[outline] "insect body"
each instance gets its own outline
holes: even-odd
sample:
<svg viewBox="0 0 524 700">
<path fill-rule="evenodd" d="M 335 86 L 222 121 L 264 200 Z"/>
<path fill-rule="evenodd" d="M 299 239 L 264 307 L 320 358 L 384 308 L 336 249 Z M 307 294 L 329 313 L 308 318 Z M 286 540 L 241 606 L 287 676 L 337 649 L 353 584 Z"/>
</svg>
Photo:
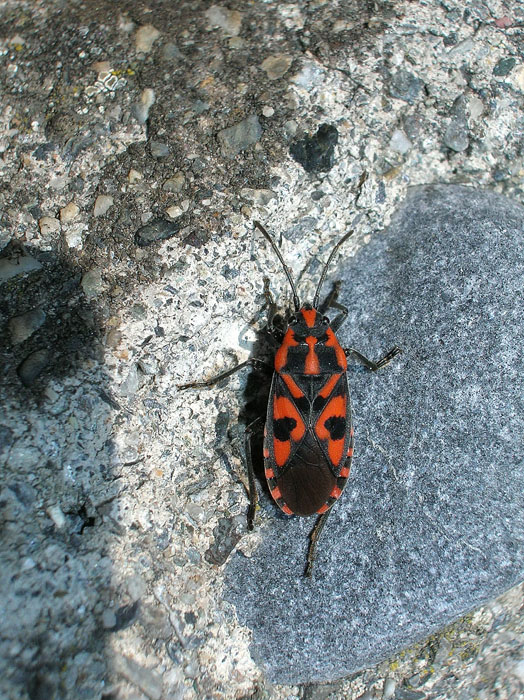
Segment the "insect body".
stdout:
<svg viewBox="0 0 524 700">
<path fill-rule="evenodd" d="M 347 233 L 333 249 L 324 268 L 312 303 L 301 304 L 290 271 L 274 241 L 259 222 L 254 223 L 268 240 L 282 264 L 293 292 L 294 312 L 288 315 L 287 327 L 282 335 L 273 325 L 276 307 L 266 282 L 265 292 L 269 307 L 268 331 L 280 343 L 274 358 L 274 370 L 264 432 L 263 454 L 266 480 L 273 498 L 285 514 L 305 516 L 319 514 L 318 519 L 312 532 L 305 575 L 311 576 L 317 542 L 332 506 L 341 495 L 349 476 L 354 444 L 347 373 L 347 357 L 351 355 L 373 372 L 383 367 L 401 351 L 395 346 L 375 364 L 352 348 L 342 348 L 335 334 L 347 315 L 347 309 L 337 302 L 338 284 L 323 303 L 319 305 L 319 295 L 330 263 L 340 246 L 353 232 Z M 248 528 L 253 528 L 257 499 L 257 493 L 252 465 L 250 440 L 254 428 L 253 424 L 246 428 L 245 442 L 250 501 L 248 513 Z M 207 381 L 182 385 L 178 388 L 210 386 L 243 367 L 260 362 L 256 357 Z M 332 307 L 340 312 L 331 322 L 325 314 Z"/>
</svg>

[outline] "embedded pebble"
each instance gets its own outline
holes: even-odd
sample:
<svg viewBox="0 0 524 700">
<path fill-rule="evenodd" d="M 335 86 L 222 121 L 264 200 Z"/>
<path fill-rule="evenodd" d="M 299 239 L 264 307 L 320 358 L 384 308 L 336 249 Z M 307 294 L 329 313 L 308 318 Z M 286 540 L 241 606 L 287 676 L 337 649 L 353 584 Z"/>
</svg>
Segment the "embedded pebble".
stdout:
<svg viewBox="0 0 524 700">
<path fill-rule="evenodd" d="M 71 202 L 60 210 L 60 223 L 65 224 L 71 222 L 78 214 L 80 210 L 78 206 L 73 202 Z"/>
<path fill-rule="evenodd" d="M 102 278 L 102 271 L 98 268 L 93 268 L 85 272 L 82 277 L 81 284 L 84 293 L 89 301 L 90 300 L 100 295 L 104 291 L 106 286 Z"/>
<path fill-rule="evenodd" d="M 390 677 L 391 678 L 387 678 L 384 684 L 382 696 L 382 700 L 390 700 L 395 693 L 396 684 L 394 679 Z"/>
<path fill-rule="evenodd" d="M 141 92 L 140 102 L 134 104 L 132 110 L 135 117 L 139 123 L 144 124 L 148 120 L 150 109 L 155 102 L 156 98 L 154 90 L 150 88 L 146 88 Z"/>
<path fill-rule="evenodd" d="M 46 235 L 54 233 L 60 230 L 60 222 L 56 218 L 48 216 L 44 216 L 39 219 L 39 225 L 40 231 L 42 235 Z"/>
<path fill-rule="evenodd" d="M 147 24 L 138 29 L 135 36 L 135 42 L 136 50 L 143 53 L 147 53 L 151 51 L 153 45 L 160 35 L 160 32 L 151 24 Z"/>
<path fill-rule="evenodd" d="M 116 653 L 113 659 L 113 663 L 115 670 L 140 689 L 151 700 L 160 700 L 162 696 L 162 678 L 158 673 L 140 665 L 132 658 L 123 656 Z"/>
<path fill-rule="evenodd" d="M 218 133 L 218 139 L 222 147 L 222 151 L 223 155 L 232 157 L 259 141 L 262 135 L 262 128 L 256 115 L 251 115 L 240 122 L 223 130 Z"/>
<path fill-rule="evenodd" d="M 49 355 L 48 351 L 44 349 L 40 349 L 27 356 L 17 369 L 17 373 L 22 383 L 27 387 L 31 386 L 44 369 L 46 368 L 49 362 Z"/>
<path fill-rule="evenodd" d="M 284 54 L 277 54 L 267 58 L 262 62 L 261 67 L 266 73 L 270 80 L 276 80 L 282 77 L 289 69 L 292 63 L 293 59 L 290 55 Z"/>
<path fill-rule="evenodd" d="M 64 514 L 62 510 L 59 505 L 55 505 L 47 508 L 46 512 L 49 516 L 55 525 L 59 530 L 64 529 L 66 525 L 66 519 Z"/>
<path fill-rule="evenodd" d="M 156 242 L 166 240 L 176 235 L 181 227 L 180 223 L 176 223 L 165 219 L 158 218 L 151 221 L 136 232 L 134 239 L 136 244 L 140 247 L 146 247 Z"/>
<path fill-rule="evenodd" d="M 99 217 L 105 215 L 109 209 L 113 206 L 114 201 L 112 196 L 106 195 L 100 195 L 96 198 L 94 206 L 93 213 L 94 217 Z"/>
<path fill-rule="evenodd" d="M 393 150 L 403 154 L 407 153 L 411 148 L 412 144 L 406 134 L 403 130 L 398 129 L 394 131 L 390 140 L 390 146 Z"/>
<path fill-rule="evenodd" d="M 242 21 L 242 14 L 236 10 L 230 10 L 225 7 L 213 5 L 205 12 L 209 25 L 209 28 L 213 28 L 217 27 L 221 29 L 226 36 L 236 36 L 240 33 Z"/>
<path fill-rule="evenodd" d="M 183 214 L 184 212 L 182 208 L 179 206 L 175 205 L 171 207 L 170 207 L 165 210 L 166 215 L 171 218 L 173 219 L 177 218 Z"/>
<path fill-rule="evenodd" d="M 166 158 L 169 154 L 169 144 L 157 141 L 151 141 L 149 145 L 151 154 L 155 158 Z"/>
<path fill-rule="evenodd" d="M 83 234 L 87 227 L 86 223 L 78 223 L 67 226 L 63 232 L 63 236 L 69 249 L 81 249 L 83 245 Z"/>
<path fill-rule="evenodd" d="M 443 141 L 446 146 L 456 152 L 461 152 L 467 149 L 469 145 L 469 138 L 467 124 L 461 120 L 453 119 L 448 125 L 444 134 Z"/>
<path fill-rule="evenodd" d="M 183 55 L 180 51 L 175 43 L 171 42 L 167 42 L 163 47 L 161 52 L 161 56 L 162 60 L 167 61 L 171 61 L 183 58 Z"/>
<path fill-rule="evenodd" d="M 402 100 L 410 104 L 413 104 L 417 98 L 424 84 L 423 81 L 405 69 L 401 69 L 392 76 L 389 86 L 389 92 L 392 97 Z"/>
<path fill-rule="evenodd" d="M 179 172 L 167 180 L 163 184 L 162 189 L 167 192 L 179 192 L 183 189 L 185 181 L 185 176 Z"/>
<path fill-rule="evenodd" d="M 508 75 L 512 70 L 516 63 L 516 59 L 513 57 L 507 57 L 499 60 L 496 64 L 493 69 L 493 75 L 499 77 L 504 77 Z"/>
<path fill-rule="evenodd" d="M 8 328 L 11 335 L 12 344 L 19 344 L 28 338 L 42 326 L 46 318 L 46 314 L 42 309 L 38 308 L 29 311 L 23 314 L 11 318 L 8 323 Z"/>
<path fill-rule="evenodd" d="M 327 172 L 334 166 L 334 148 L 338 141 L 338 130 L 333 125 L 327 124 L 322 124 L 313 136 L 308 136 L 291 144 L 289 148 L 290 155 L 303 167 L 306 172 Z"/>
<path fill-rule="evenodd" d="M 127 178 L 130 184 L 134 184 L 139 181 L 143 179 L 143 174 L 135 169 L 131 168 L 129 171 Z"/>
<path fill-rule="evenodd" d="M 274 191 L 267 189 L 261 189 L 243 188 L 240 192 L 241 196 L 253 203 L 262 206 L 266 206 L 276 196 Z"/>
</svg>

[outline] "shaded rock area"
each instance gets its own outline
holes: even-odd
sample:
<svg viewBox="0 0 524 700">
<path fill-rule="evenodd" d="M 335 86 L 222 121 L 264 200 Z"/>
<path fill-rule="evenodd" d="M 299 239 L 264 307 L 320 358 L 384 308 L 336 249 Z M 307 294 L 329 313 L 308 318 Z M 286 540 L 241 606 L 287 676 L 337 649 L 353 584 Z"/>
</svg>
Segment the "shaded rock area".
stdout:
<svg viewBox="0 0 524 700">
<path fill-rule="evenodd" d="M 521 580 L 524 575 L 523 481 L 524 477 L 524 380 L 522 305 L 524 298 L 523 207 L 490 192 L 451 186 L 414 188 L 386 231 L 377 235 L 339 268 L 343 300 L 350 313 L 339 335 L 344 344 L 375 358 L 396 342 L 405 353 L 375 375 L 355 366 L 350 368 L 356 442 L 353 473 L 322 534 L 313 580 L 301 579 L 308 533 L 314 523 L 296 518 L 275 521 L 266 527 L 263 544 L 249 560 L 237 553 L 227 568 L 226 598 L 235 604 L 239 620 L 253 629 L 253 655 L 265 665 L 272 681 L 287 683 L 333 680 L 381 660 L 443 626 Z"/>
</svg>

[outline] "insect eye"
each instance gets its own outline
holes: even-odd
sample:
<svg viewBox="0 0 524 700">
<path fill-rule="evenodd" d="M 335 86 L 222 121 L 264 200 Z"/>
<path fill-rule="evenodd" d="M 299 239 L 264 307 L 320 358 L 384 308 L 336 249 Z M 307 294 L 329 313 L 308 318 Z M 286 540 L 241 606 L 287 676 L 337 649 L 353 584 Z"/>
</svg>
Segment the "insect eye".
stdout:
<svg viewBox="0 0 524 700">
<path fill-rule="evenodd" d="M 322 323 L 325 325 L 329 325 L 330 321 L 328 317 L 326 316 L 325 315 L 322 319 Z"/>
</svg>

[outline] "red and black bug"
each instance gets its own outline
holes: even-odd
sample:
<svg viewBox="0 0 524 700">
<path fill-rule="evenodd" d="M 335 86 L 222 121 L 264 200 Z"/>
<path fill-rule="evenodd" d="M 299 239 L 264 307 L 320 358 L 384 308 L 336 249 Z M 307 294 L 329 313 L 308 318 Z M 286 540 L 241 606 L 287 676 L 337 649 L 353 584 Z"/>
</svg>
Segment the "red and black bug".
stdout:
<svg viewBox="0 0 524 700">
<path fill-rule="evenodd" d="M 350 473 L 354 442 L 347 372 L 347 357 L 352 356 L 369 369 L 375 371 L 386 365 L 401 351 L 396 345 L 375 364 L 353 348 L 342 348 L 335 335 L 348 314 L 347 309 L 337 302 L 339 284 L 335 285 L 324 302 L 319 304 L 320 293 L 330 264 L 339 248 L 354 232 L 349 232 L 335 245 L 323 269 L 312 303 L 301 304 L 292 275 L 273 239 L 259 222 L 253 222 L 270 244 L 282 264 L 292 290 L 294 311 L 287 314 L 285 330 L 275 328 L 276 307 L 266 279 L 265 294 L 269 309 L 268 331 L 278 344 L 274 359 L 273 376 L 265 423 L 263 449 L 265 476 L 273 498 L 285 514 L 305 516 L 319 514 L 311 534 L 305 576 L 311 576 L 317 542 L 332 507 L 343 491 Z M 250 502 L 248 513 L 248 527 L 252 530 L 258 498 L 251 456 L 251 438 L 256 421 L 246 428 L 245 446 Z M 248 365 L 263 362 L 257 358 L 252 358 L 209 380 L 179 385 L 180 389 L 210 386 Z M 329 309 L 336 309 L 339 313 L 332 321 L 325 315 Z"/>
</svg>

